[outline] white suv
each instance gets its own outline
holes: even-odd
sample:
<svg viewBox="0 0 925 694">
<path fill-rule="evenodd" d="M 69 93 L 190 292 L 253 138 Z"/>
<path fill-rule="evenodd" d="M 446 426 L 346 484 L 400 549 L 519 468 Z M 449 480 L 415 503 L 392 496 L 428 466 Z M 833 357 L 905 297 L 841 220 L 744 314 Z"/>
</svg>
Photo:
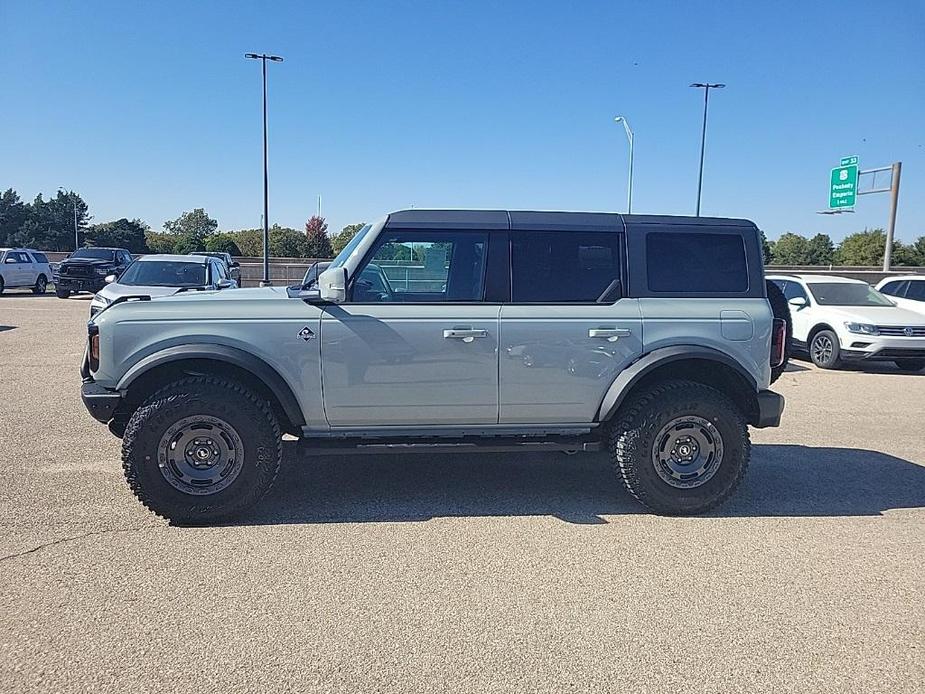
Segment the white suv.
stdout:
<svg viewBox="0 0 925 694">
<path fill-rule="evenodd" d="M 925 275 L 907 275 L 884 278 L 876 287 L 880 292 L 887 295 L 899 306 L 925 315 Z"/>
<path fill-rule="evenodd" d="M 45 254 L 31 249 L 17 248 L 7 249 L 0 249 L 0 294 L 7 288 L 22 287 L 30 287 L 35 294 L 44 294 L 48 284 L 52 277 L 52 272 Z"/>
<path fill-rule="evenodd" d="M 788 300 L 791 310 L 793 347 L 808 352 L 811 360 L 821 368 L 832 369 L 849 360 L 893 361 L 899 368 L 917 371 L 925 369 L 925 315 L 902 308 L 863 281 L 826 275 L 774 275 L 767 278 L 779 286 Z"/>
</svg>

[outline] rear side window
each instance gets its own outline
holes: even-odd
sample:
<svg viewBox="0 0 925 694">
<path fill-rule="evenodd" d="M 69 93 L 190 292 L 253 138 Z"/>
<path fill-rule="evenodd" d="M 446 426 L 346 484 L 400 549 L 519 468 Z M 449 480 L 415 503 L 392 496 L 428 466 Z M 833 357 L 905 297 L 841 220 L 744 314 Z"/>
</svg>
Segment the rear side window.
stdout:
<svg viewBox="0 0 925 694">
<path fill-rule="evenodd" d="M 620 256 L 619 235 L 612 232 L 514 232 L 512 236 L 511 252 L 512 278 L 512 301 L 516 303 L 587 303 L 611 301 L 619 297 L 620 275 Z"/>
<path fill-rule="evenodd" d="M 35 262 L 44 264 L 48 262 L 47 256 L 43 253 L 37 252 L 32 252 Z"/>
<path fill-rule="evenodd" d="M 925 280 L 913 280 L 909 282 L 905 295 L 905 298 L 921 301 L 925 301 Z"/>
<path fill-rule="evenodd" d="M 749 287 L 745 245 L 743 237 L 737 234 L 652 232 L 646 235 L 647 282 L 650 291 L 668 293 L 739 293 L 747 291 Z"/>
</svg>

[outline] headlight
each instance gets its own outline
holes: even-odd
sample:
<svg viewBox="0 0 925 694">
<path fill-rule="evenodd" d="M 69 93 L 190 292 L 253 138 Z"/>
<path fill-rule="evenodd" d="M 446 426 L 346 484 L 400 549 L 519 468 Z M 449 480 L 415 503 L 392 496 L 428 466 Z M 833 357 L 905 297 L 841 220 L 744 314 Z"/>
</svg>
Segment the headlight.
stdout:
<svg viewBox="0 0 925 694">
<path fill-rule="evenodd" d="M 847 330 L 852 333 L 871 335 L 878 335 L 879 333 L 877 326 L 869 324 L 850 322 L 843 323 Z"/>
<path fill-rule="evenodd" d="M 104 296 L 96 292 L 93 297 L 91 304 L 99 304 L 105 306 L 112 302 L 111 300 Z"/>
</svg>

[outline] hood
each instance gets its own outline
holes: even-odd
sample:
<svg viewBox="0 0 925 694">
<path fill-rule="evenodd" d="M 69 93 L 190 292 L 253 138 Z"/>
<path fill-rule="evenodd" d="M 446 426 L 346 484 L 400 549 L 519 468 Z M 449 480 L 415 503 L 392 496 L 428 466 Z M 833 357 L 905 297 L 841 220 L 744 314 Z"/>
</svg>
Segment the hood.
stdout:
<svg viewBox="0 0 925 694">
<path fill-rule="evenodd" d="M 925 326 L 925 315 L 897 306 L 867 307 L 839 306 L 821 306 L 827 313 L 844 321 L 863 323 L 885 326 Z"/>
<path fill-rule="evenodd" d="M 115 264 L 115 261 L 111 259 L 81 258 L 67 258 L 59 263 L 58 265 L 89 265 L 93 266 L 100 265 Z"/>
<path fill-rule="evenodd" d="M 163 300 L 165 301 L 233 301 L 269 299 L 287 298 L 288 296 L 285 286 L 273 286 L 269 287 L 238 288 L 215 291 L 188 291 L 177 294 Z"/>
<path fill-rule="evenodd" d="M 127 285 L 113 282 L 104 286 L 98 293 L 111 301 L 121 296 L 134 295 L 147 295 L 153 298 L 170 296 L 176 294 L 180 289 L 176 287 L 160 286 L 145 286 Z M 181 292 L 181 294 L 190 293 L 202 293 L 194 289 Z M 214 292 L 205 292 L 211 294 Z"/>
</svg>

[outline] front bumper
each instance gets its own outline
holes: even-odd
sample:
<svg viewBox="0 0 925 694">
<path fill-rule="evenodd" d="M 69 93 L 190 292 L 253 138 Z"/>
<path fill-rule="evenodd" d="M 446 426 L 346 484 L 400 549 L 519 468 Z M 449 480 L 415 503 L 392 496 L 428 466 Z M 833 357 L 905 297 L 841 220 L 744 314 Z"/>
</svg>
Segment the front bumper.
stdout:
<svg viewBox="0 0 925 694">
<path fill-rule="evenodd" d="M 60 277 L 55 283 L 57 288 L 64 289 L 70 291 L 83 291 L 95 293 L 101 289 L 106 285 L 104 278 L 86 277 L 88 278 L 80 278 Z"/>
<path fill-rule="evenodd" d="M 841 336 L 841 349 L 840 356 L 847 360 L 866 360 L 877 361 L 903 359 L 925 359 L 925 338 L 915 337 L 901 337 L 871 336 L 851 334 L 847 336 Z"/>
<path fill-rule="evenodd" d="M 750 423 L 753 427 L 758 428 L 776 427 L 780 425 L 780 421 L 785 404 L 785 399 L 779 394 L 769 390 L 763 390 L 758 392 L 756 400 L 757 404 L 757 411 L 755 416 Z"/>
<path fill-rule="evenodd" d="M 115 412 L 122 401 L 121 393 L 106 389 L 92 381 L 83 381 L 81 388 L 81 397 L 84 405 L 93 418 L 103 423 L 107 423 L 112 420 Z"/>
</svg>

